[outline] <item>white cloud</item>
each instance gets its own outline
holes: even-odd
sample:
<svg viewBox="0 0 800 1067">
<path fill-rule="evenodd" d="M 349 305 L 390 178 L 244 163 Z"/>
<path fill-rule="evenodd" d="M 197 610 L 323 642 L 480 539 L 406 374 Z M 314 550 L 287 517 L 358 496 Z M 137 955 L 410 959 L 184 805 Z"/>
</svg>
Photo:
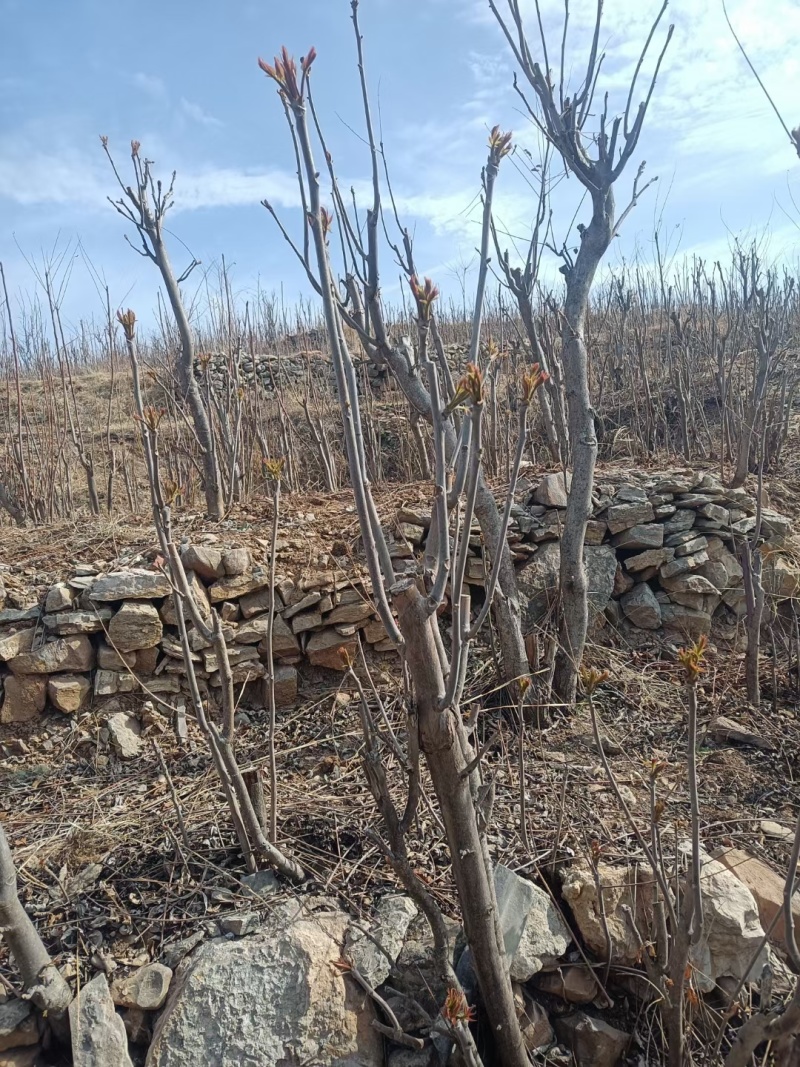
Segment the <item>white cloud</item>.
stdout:
<svg viewBox="0 0 800 1067">
<path fill-rule="evenodd" d="M 91 154 L 68 145 L 52 149 L 41 149 L 24 136 L 0 137 L 0 197 L 22 206 L 45 205 L 60 205 L 81 210 L 107 208 L 107 196 L 117 197 L 119 190 L 98 143 L 96 154 Z M 255 204 L 266 198 L 281 207 L 292 207 L 299 203 L 295 175 L 279 169 L 253 170 L 209 166 L 197 167 L 178 165 L 175 192 L 175 212 Z M 121 176 L 127 179 L 127 151 L 120 151 L 116 157 Z"/>
<path fill-rule="evenodd" d="M 204 126 L 211 127 L 220 127 L 224 125 L 220 120 L 204 110 L 199 104 L 192 102 L 183 97 L 180 99 L 180 109 L 183 114 L 193 121 Z"/>
<path fill-rule="evenodd" d="M 154 100 L 160 102 L 166 101 L 168 97 L 168 92 L 164 81 L 158 76 L 139 71 L 133 75 L 132 80 L 135 86 Z"/>
</svg>

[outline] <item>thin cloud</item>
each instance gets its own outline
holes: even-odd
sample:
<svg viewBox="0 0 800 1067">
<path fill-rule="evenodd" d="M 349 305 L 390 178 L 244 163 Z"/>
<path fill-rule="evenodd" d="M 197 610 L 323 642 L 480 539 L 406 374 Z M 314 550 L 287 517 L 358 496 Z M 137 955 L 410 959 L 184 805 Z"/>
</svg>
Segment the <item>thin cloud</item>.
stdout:
<svg viewBox="0 0 800 1067">
<path fill-rule="evenodd" d="M 158 76 L 139 71 L 133 75 L 132 80 L 135 86 L 152 99 L 161 102 L 168 100 L 168 92 L 164 81 Z"/>
<path fill-rule="evenodd" d="M 180 109 L 183 114 L 191 120 L 201 125 L 208 127 L 221 127 L 225 124 L 220 120 L 203 109 L 199 104 L 190 101 L 183 97 L 180 100 Z"/>
</svg>

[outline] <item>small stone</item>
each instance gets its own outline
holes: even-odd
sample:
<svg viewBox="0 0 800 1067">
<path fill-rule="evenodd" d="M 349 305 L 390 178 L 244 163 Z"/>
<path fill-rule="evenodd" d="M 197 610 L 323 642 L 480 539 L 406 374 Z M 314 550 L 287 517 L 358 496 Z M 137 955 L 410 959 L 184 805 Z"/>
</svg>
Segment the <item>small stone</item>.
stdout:
<svg viewBox="0 0 800 1067">
<path fill-rule="evenodd" d="M 382 984 L 388 977 L 400 953 L 409 926 L 418 913 L 418 909 L 410 898 L 402 894 L 388 894 L 382 898 L 378 905 L 373 919 L 368 925 L 370 938 L 357 926 L 351 925 L 347 932 L 345 944 L 347 954 L 359 971 L 374 988 Z"/>
<path fill-rule="evenodd" d="M 678 557 L 693 555 L 707 548 L 708 542 L 705 536 L 700 536 L 675 547 L 675 555 Z"/>
<path fill-rule="evenodd" d="M 224 601 L 218 609 L 223 622 L 237 622 L 241 617 L 241 610 L 238 604 L 232 601 Z"/>
<path fill-rule="evenodd" d="M 27 722 L 37 718 L 44 709 L 46 703 L 47 687 L 47 676 L 37 675 L 23 675 L 19 676 L 9 675 L 4 680 L 4 697 L 0 715 L 0 724 Z"/>
<path fill-rule="evenodd" d="M 528 990 L 521 984 L 513 983 L 513 988 L 515 1007 L 526 1048 L 531 1051 L 551 1045 L 555 1036 L 544 1008 L 533 998 Z"/>
<path fill-rule="evenodd" d="M 581 1012 L 555 1019 L 555 1027 L 558 1040 L 572 1051 L 576 1067 L 616 1067 L 630 1043 L 631 1036 L 600 1019 L 591 1017 Z"/>
<path fill-rule="evenodd" d="M 659 548 L 663 546 L 664 530 L 662 525 L 657 523 L 653 524 L 637 525 L 623 531 L 612 538 L 612 543 L 615 547 L 625 549 L 636 549 Z"/>
<path fill-rule="evenodd" d="M 706 503 L 698 509 L 698 514 L 713 521 L 718 522 L 724 526 L 728 525 L 730 521 L 730 515 L 728 509 L 713 503 Z"/>
<path fill-rule="evenodd" d="M 21 1047 L 36 1045 L 39 1040 L 39 1029 L 36 1016 L 32 1009 L 29 1001 L 13 997 L 4 1003 L 0 1003 L 0 1052 L 4 1052 Z"/>
<path fill-rule="evenodd" d="M 659 575 L 663 578 L 670 578 L 702 567 L 709 559 L 707 552 L 702 551 L 693 555 L 677 558 L 661 566 Z"/>
<path fill-rule="evenodd" d="M 298 671 L 291 665 L 280 665 L 275 667 L 274 674 L 274 689 L 276 706 L 280 708 L 293 707 L 297 704 L 298 690 Z"/>
<path fill-rule="evenodd" d="M 123 1021 L 115 1011 L 105 975 L 99 974 L 91 981 L 82 987 L 78 995 L 69 1006 L 69 1016 L 72 1045 L 73 1062 L 81 1067 L 132 1067 L 132 1062 L 128 1053 L 127 1037 Z"/>
<path fill-rule="evenodd" d="M 74 714 L 82 708 L 89 694 L 91 687 L 89 678 L 84 675 L 76 674 L 51 675 L 48 680 L 47 691 L 49 699 L 55 708 L 66 714 Z"/>
<path fill-rule="evenodd" d="M 597 546 L 602 544 L 608 531 L 608 526 L 606 522 L 598 520 L 588 520 L 584 540 L 585 545 Z"/>
<path fill-rule="evenodd" d="M 568 471 L 566 475 L 566 486 L 564 473 L 552 473 L 544 475 L 539 484 L 534 491 L 533 498 L 536 503 L 549 507 L 567 508 L 568 493 L 571 483 L 571 475 Z"/>
<path fill-rule="evenodd" d="M 347 604 L 341 604 L 337 606 L 326 616 L 325 621 L 326 625 L 332 625 L 342 623 L 357 623 L 371 617 L 374 613 L 374 609 L 372 605 L 366 602 L 362 601 L 357 603 Z"/>
<path fill-rule="evenodd" d="M 57 582 L 49 590 L 45 599 L 44 609 L 46 613 L 54 613 L 68 610 L 71 608 L 74 597 L 73 591 L 66 582 Z"/>
<path fill-rule="evenodd" d="M 645 583 L 639 583 L 621 597 L 620 602 L 624 615 L 635 625 L 643 629 L 656 630 L 661 626 L 662 616 L 661 607 L 652 589 Z"/>
<path fill-rule="evenodd" d="M 323 624 L 323 618 L 320 612 L 313 610 L 296 614 L 291 621 L 291 629 L 294 634 L 299 634 L 319 629 Z"/>
<path fill-rule="evenodd" d="M 225 574 L 222 562 L 222 553 L 218 548 L 211 546 L 189 545 L 181 551 L 181 560 L 185 569 L 196 573 L 202 578 L 208 581 L 213 581 Z"/>
<path fill-rule="evenodd" d="M 285 609 L 282 613 L 283 618 L 288 621 L 296 615 L 315 607 L 322 600 L 322 595 L 318 590 L 305 595 L 295 603 Z"/>
<path fill-rule="evenodd" d="M 711 627 L 711 617 L 707 612 L 674 603 L 661 605 L 662 615 L 662 623 L 665 629 L 673 631 L 685 638 L 695 639 L 703 635 L 708 635 Z"/>
<path fill-rule="evenodd" d="M 674 549 L 667 547 L 662 548 L 650 549 L 631 557 L 625 561 L 625 567 L 628 571 L 633 573 L 642 572 L 650 568 L 657 568 L 669 561 L 674 557 Z"/>
<path fill-rule="evenodd" d="M 160 963 L 149 963 L 139 968 L 126 978 L 114 980 L 111 987 L 111 994 L 114 1004 L 118 1006 L 153 1011 L 159 1010 L 166 1000 L 174 971 Z"/>
<path fill-rule="evenodd" d="M 242 884 L 242 895 L 254 898 L 266 898 L 275 894 L 280 890 L 280 883 L 272 870 L 264 870 L 251 874 L 242 876 L 240 880 Z"/>
<path fill-rule="evenodd" d="M 108 626 L 108 635 L 110 644 L 123 653 L 156 646 L 160 642 L 163 632 L 162 621 L 157 610 L 153 604 L 136 600 L 124 602 L 111 620 Z"/>
<path fill-rule="evenodd" d="M 62 672 L 82 672 L 91 670 L 94 666 L 95 658 L 94 650 L 88 636 L 82 634 L 68 637 L 62 637 L 47 643 L 35 650 L 21 654 L 8 662 L 9 669 L 16 674 L 44 674 Z"/>
<path fill-rule="evenodd" d="M 7 661 L 12 659 L 25 652 L 29 652 L 32 648 L 36 631 L 35 627 L 30 629 L 19 630 L 0 638 L 0 661 Z"/>
<path fill-rule="evenodd" d="M 762 820 L 760 824 L 761 831 L 769 838 L 789 842 L 794 839 L 794 831 L 791 829 L 771 820 Z"/>
<path fill-rule="evenodd" d="M 90 590 L 91 600 L 107 602 L 142 599 L 149 600 L 161 598 L 169 595 L 171 591 L 169 579 L 162 573 L 143 570 L 127 570 L 102 575 L 95 579 Z"/>
<path fill-rule="evenodd" d="M 654 514 L 652 505 L 646 499 L 639 502 L 616 504 L 609 507 L 607 513 L 608 527 L 612 534 L 620 533 L 624 530 L 640 524 L 653 522 Z"/>
<path fill-rule="evenodd" d="M 97 633 L 102 631 L 113 615 L 113 609 L 106 607 L 102 607 L 89 610 L 74 611 L 44 616 L 43 622 L 45 629 L 54 634 L 62 636 Z"/>
<path fill-rule="evenodd" d="M 684 573 L 670 577 L 662 577 L 661 586 L 670 593 L 693 593 L 703 595 L 713 595 L 717 593 L 716 587 L 702 575 L 695 573 Z"/>
<path fill-rule="evenodd" d="M 121 759 L 134 759 L 141 753 L 142 742 L 140 736 L 140 725 L 138 720 L 134 715 L 124 712 L 118 712 L 109 717 L 107 724 L 111 742 Z"/>
<path fill-rule="evenodd" d="M 760 860 L 740 849 L 732 848 L 721 848 L 712 857 L 725 865 L 751 892 L 758 907 L 760 921 L 763 928 L 771 931 L 771 938 L 778 944 L 785 948 L 786 927 L 783 913 L 784 905 L 785 876 L 777 873 Z M 800 894 L 795 893 L 792 904 L 795 930 L 800 928 Z M 774 824 L 766 823 L 786 832 L 785 840 L 793 840 L 793 830 Z M 764 832 L 763 821 L 761 827 Z"/>
<path fill-rule="evenodd" d="M 209 620 L 211 613 L 211 607 L 205 587 L 195 571 L 186 571 L 187 583 L 191 597 L 201 617 L 205 620 Z M 175 607 L 175 593 L 166 598 L 161 608 L 160 615 L 163 622 L 170 626 L 177 626 L 177 613 Z M 182 596 L 183 616 L 186 621 L 191 623 L 192 619 L 190 606 Z"/>
<path fill-rule="evenodd" d="M 251 574 L 238 575 L 222 578 L 212 584 L 208 591 L 211 602 L 215 603 L 226 600 L 237 599 L 251 593 L 264 589 L 269 586 L 270 579 L 269 574 L 264 568 L 255 568 Z M 247 618 L 247 611 L 243 607 L 243 612 Z"/>
<path fill-rule="evenodd" d="M 534 980 L 537 988 L 547 993 L 558 997 L 571 1003 L 591 1003 L 598 995 L 600 991 L 592 970 L 585 965 L 562 965 L 554 970 L 540 973 Z"/>
<path fill-rule="evenodd" d="M 222 565 L 225 575 L 230 576 L 241 576 L 246 574 L 250 571 L 252 564 L 252 558 L 249 549 L 245 548 L 233 548 L 224 552 L 222 556 Z"/>
<path fill-rule="evenodd" d="M 100 641 L 97 648 L 97 667 L 102 670 L 117 671 L 131 670 L 137 665 L 137 652 L 120 653 L 104 641 Z"/>
<path fill-rule="evenodd" d="M 774 747 L 769 741 L 728 717 L 718 715 L 710 724 L 708 730 L 709 736 L 713 739 L 720 742 L 732 742 L 758 748 L 765 751 L 773 751 Z"/>
<path fill-rule="evenodd" d="M 321 632 L 313 633 L 306 647 L 306 655 L 312 665 L 340 671 L 348 670 L 348 661 L 354 661 L 357 655 L 357 645 L 355 640 L 343 638 L 332 629 L 327 629 Z"/>
<path fill-rule="evenodd" d="M 499 863 L 495 868 L 494 879 L 500 919 L 506 951 L 510 959 L 510 975 L 516 981 L 524 982 L 547 966 L 552 965 L 563 955 L 570 943 L 571 936 L 548 894 L 528 880 L 523 878 Z"/>
<path fill-rule="evenodd" d="M 223 933 L 230 934 L 237 937 L 244 936 L 257 930 L 261 925 L 261 918 L 257 912 L 242 912 L 223 916 L 219 920 L 219 926 Z"/>
</svg>

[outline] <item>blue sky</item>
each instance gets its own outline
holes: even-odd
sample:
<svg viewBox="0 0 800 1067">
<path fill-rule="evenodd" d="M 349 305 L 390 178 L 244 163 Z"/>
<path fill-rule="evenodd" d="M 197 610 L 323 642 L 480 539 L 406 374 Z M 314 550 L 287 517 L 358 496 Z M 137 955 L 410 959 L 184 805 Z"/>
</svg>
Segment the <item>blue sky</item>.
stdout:
<svg viewBox="0 0 800 1067">
<path fill-rule="evenodd" d="M 316 100 L 343 183 L 362 189 L 366 176 L 349 0 L 168 0 L 139 0 L 134 6 L 114 0 L 0 0 L 0 254 L 16 301 L 29 299 L 37 284 L 24 257 L 40 262 L 53 248 L 82 247 L 110 285 L 113 304 L 132 304 L 145 319 L 155 301 L 155 267 L 135 254 L 123 240 L 124 225 L 104 199 L 115 187 L 97 138 L 104 133 L 123 168 L 132 136 L 165 176 L 177 169 L 176 204 L 169 224 L 174 258 L 180 269 L 187 260 L 181 241 L 211 270 L 224 253 L 240 294 L 281 288 L 289 304 L 304 288 L 303 279 L 259 200 L 271 198 L 295 234 L 301 231 L 290 144 L 274 88 L 257 68 L 258 55 L 270 59 L 284 42 L 298 56 L 315 44 L 314 84 Z M 459 276 L 474 263 L 479 206 L 476 201 L 488 127 L 496 123 L 515 132 L 515 142 L 537 155 L 538 141 L 511 87 L 513 61 L 484 0 L 361 0 L 369 79 L 404 219 L 416 232 L 418 263 L 454 296 L 460 295 Z M 639 159 L 660 179 L 628 220 L 608 259 L 652 256 L 652 227 L 660 219 L 663 242 L 688 254 L 723 256 L 733 234 L 758 236 L 770 227 L 769 253 L 794 259 L 797 245 L 800 165 L 736 49 L 725 23 L 720 0 L 673 0 L 667 16 L 677 27 L 639 149 L 619 185 L 618 200 L 623 207 Z M 730 16 L 791 127 L 800 122 L 800 7 L 795 0 L 729 0 Z M 607 52 L 605 87 L 618 102 L 658 4 L 645 0 L 607 0 L 602 44 Z M 529 230 L 535 203 L 518 167 L 505 163 L 496 200 L 499 225 L 522 239 Z M 102 311 L 88 271 L 77 258 L 64 304 L 70 322 Z M 568 55 L 580 70 L 595 0 L 572 0 Z M 556 234 L 566 238 L 579 197 L 575 180 L 561 184 L 554 205 Z M 562 0 L 542 0 L 543 15 L 557 53 Z M 384 264 L 385 290 L 397 293 L 396 272 L 387 259 Z M 530 17 L 533 0 L 522 0 Z"/>
</svg>

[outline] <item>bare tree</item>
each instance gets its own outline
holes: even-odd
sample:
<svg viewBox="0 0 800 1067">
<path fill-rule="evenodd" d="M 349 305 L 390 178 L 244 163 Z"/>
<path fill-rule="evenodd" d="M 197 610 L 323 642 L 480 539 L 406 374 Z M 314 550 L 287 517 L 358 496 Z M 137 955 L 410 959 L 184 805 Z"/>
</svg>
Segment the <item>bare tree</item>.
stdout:
<svg viewBox="0 0 800 1067">
<path fill-rule="evenodd" d="M 324 146 L 337 216 L 323 206 L 309 118 L 316 120 L 308 80 L 316 54 L 313 50 L 297 64 L 285 49 L 271 65 L 259 59 L 262 70 L 277 84 L 296 148 L 301 195 L 307 227 L 302 250 L 292 243 L 322 301 L 329 336 L 352 487 L 373 595 L 382 621 L 399 648 L 411 680 L 412 701 L 408 716 L 409 746 L 425 755 L 445 824 L 455 881 L 478 981 L 501 1062 L 508 1067 L 520 1067 L 528 1061 L 514 1006 L 485 833 L 490 814 L 491 783 L 481 782 L 480 763 L 468 738 L 475 721 L 465 724 L 459 709 L 465 681 L 469 649 L 487 617 L 495 590 L 502 579 L 503 551 L 493 552 L 484 605 L 473 621 L 465 578 L 471 529 L 481 482 L 482 425 L 485 381 L 473 362 L 444 405 L 440 383 L 450 375 L 437 348 L 435 358 L 429 354 L 433 307 L 439 293 L 430 280 L 411 277 L 410 284 L 417 311 L 417 351 L 406 338 L 393 344 L 385 327 L 378 286 L 377 245 L 380 215 L 377 152 L 373 151 L 375 199 L 367 215 L 366 244 L 344 210 L 329 155 Z M 367 473 L 359 397 L 353 361 L 343 325 L 352 325 L 369 352 L 388 361 L 404 390 L 432 425 L 434 464 L 434 500 L 425 575 L 397 577 L 376 510 Z M 520 439 L 502 518 L 490 498 L 497 525 L 495 545 L 504 546 L 524 444 L 527 410 L 535 392 L 545 379 L 537 366 L 524 378 L 520 418 Z M 329 245 L 337 219 L 342 242 L 349 242 L 353 253 L 345 258 L 356 272 L 348 278 L 349 307 L 340 297 L 334 283 Z M 502 159 L 510 149 L 510 136 L 492 130 L 484 182 L 484 235 L 488 243 L 491 189 Z M 454 637 L 448 655 L 438 626 L 437 613 L 450 580 Z M 473 311 L 472 352 L 477 350 L 484 295 L 479 283 Z M 367 102 L 356 0 L 352 5 L 367 116 Z M 461 426 L 457 436 L 452 415 L 462 404 Z M 451 522 L 455 523 L 454 551 L 451 568 Z M 390 826 L 394 818 L 383 804 Z"/>
<path fill-rule="evenodd" d="M 585 75 L 573 95 L 568 95 L 565 54 L 569 6 L 566 0 L 558 79 L 554 80 L 548 60 L 547 42 L 539 2 L 535 0 L 543 62 L 534 60 L 518 0 L 507 0 L 507 13 L 501 14 L 497 0 L 488 3 L 503 31 L 534 98 L 531 103 L 520 86 L 516 86 L 533 121 L 589 195 L 592 212 L 588 225 L 579 224 L 580 246 L 574 259 L 565 246 L 562 252 L 566 288 L 561 325 L 564 380 L 568 410 L 572 479 L 561 542 L 560 586 L 561 604 L 559 643 L 554 680 L 555 689 L 565 705 L 573 703 L 588 625 L 587 577 L 583 561 L 585 530 L 590 515 L 594 472 L 598 448 L 589 382 L 585 326 L 591 288 L 597 269 L 614 236 L 650 182 L 640 187 L 644 164 L 640 166 L 634 179 L 631 201 L 617 218 L 613 188 L 635 151 L 660 68 L 673 28 L 669 29 L 643 101 L 632 115 L 632 101 L 640 70 L 667 5 L 665 1 L 652 26 L 632 77 L 623 114 L 610 118 L 608 93 L 597 110 L 593 107 L 603 55 L 598 51 L 603 5 L 599 0 Z M 591 133 L 586 125 L 599 109 L 598 129 Z"/>
<path fill-rule="evenodd" d="M 223 517 L 225 506 L 214 437 L 209 417 L 194 374 L 195 353 L 191 326 L 179 287 L 198 263 L 194 259 L 183 273 L 176 278 L 164 239 L 164 219 L 173 202 L 175 171 L 167 188 L 152 175 L 152 161 L 141 158 L 139 141 L 131 141 L 131 156 L 135 185 L 126 185 L 119 173 L 109 151 L 107 137 L 101 137 L 101 142 L 124 196 L 118 200 L 109 199 L 117 211 L 136 228 L 142 243 L 138 253 L 153 261 L 159 269 L 180 338 L 178 369 L 180 388 L 190 410 L 197 440 L 202 457 L 206 506 L 210 518 L 217 520 Z"/>
</svg>

